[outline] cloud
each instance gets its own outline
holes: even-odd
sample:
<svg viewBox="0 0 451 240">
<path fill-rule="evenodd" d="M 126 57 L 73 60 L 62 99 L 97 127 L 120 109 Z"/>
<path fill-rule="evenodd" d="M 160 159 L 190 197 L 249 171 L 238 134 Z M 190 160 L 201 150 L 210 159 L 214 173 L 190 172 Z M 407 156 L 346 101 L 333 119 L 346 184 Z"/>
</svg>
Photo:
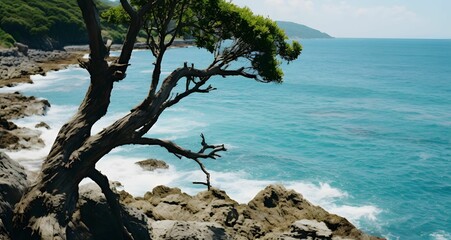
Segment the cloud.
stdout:
<svg viewBox="0 0 451 240">
<path fill-rule="evenodd" d="M 313 27 L 337 37 L 404 37 L 413 33 L 411 32 L 420 22 L 419 17 L 415 12 L 405 5 L 377 2 L 369 3 L 366 1 L 355 1 L 351 0 L 345 1 L 319 0 L 263 0 L 259 1 L 245 0 L 233 0 L 234 3 L 241 6 L 247 5 L 256 13 L 277 20 L 284 20 L 297 22 Z"/>
</svg>

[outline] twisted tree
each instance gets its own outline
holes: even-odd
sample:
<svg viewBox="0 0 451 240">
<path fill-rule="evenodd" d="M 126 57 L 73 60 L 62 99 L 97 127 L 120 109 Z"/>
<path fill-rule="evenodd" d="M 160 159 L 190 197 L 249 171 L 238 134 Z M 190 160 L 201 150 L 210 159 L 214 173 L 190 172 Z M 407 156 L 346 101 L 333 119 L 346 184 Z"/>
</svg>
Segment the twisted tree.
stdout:
<svg viewBox="0 0 451 240">
<path fill-rule="evenodd" d="M 90 73 L 90 86 L 83 101 L 74 116 L 60 130 L 48 156 L 44 161 L 39 176 L 16 206 L 14 218 L 15 231 L 14 236 L 20 239 L 67 239 L 66 229 L 76 206 L 79 183 L 85 178 L 90 178 L 100 186 L 118 222 L 122 225 L 120 206 L 116 196 L 109 187 L 108 179 L 96 169 L 96 163 L 113 149 L 125 145 L 137 145 L 160 146 L 179 157 L 195 160 L 207 175 L 207 181 L 201 183 L 210 187 L 209 176 L 200 159 L 217 158 L 220 152 L 226 150 L 224 145 L 209 145 L 202 134 L 200 151 L 192 151 L 184 148 L 171 141 L 149 137 L 155 124 L 162 112 L 194 93 L 207 93 L 216 89 L 206 83 L 214 76 L 240 76 L 263 82 L 281 82 L 283 74 L 280 68 L 280 59 L 288 61 L 295 60 L 302 50 L 298 42 L 287 43 L 285 34 L 273 21 L 253 14 L 249 9 L 238 7 L 224 0 L 137 0 L 130 2 L 121 0 L 121 8 L 113 9 L 104 15 L 112 21 L 128 23 L 128 30 L 119 57 L 112 64 L 106 61 L 109 50 L 102 37 L 98 11 L 93 0 L 78 0 L 88 34 L 90 53 L 88 61 L 80 61 L 80 66 Z M 125 79 L 136 37 L 141 30 L 145 31 L 148 37 L 147 44 L 155 59 L 153 66 L 153 73 L 149 81 L 149 91 L 145 99 L 127 114 L 97 134 L 91 134 L 92 126 L 107 113 L 113 85 Z M 215 55 L 212 62 L 206 69 L 198 69 L 192 64 L 184 63 L 165 78 L 160 77 L 163 59 L 167 50 L 178 36 L 192 36 L 197 47 L 206 49 Z M 245 60 L 249 63 L 235 69 L 231 63 L 238 60 Z M 125 226 L 123 232 L 123 239 L 132 239 Z M 182 90 L 175 88 L 177 84 L 184 86 Z"/>
</svg>

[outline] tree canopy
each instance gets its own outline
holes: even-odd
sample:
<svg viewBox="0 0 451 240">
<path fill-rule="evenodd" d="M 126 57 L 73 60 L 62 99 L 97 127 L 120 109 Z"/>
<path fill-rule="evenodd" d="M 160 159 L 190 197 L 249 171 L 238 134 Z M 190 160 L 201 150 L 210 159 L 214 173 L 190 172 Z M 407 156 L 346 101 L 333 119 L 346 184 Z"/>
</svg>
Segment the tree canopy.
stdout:
<svg viewBox="0 0 451 240">
<path fill-rule="evenodd" d="M 108 178 L 96 169 L 96 163 L 115 148 L 127 145 L 140 145 L 152 147 L 161 147 L 178 157 L 194 160 L 206 175 L 206 181 L 193 183 L 206 185 L 210 190 L 210 175 L 202 163 L 202 159 L 217 159 L 221 151 L 226 151 L 225 145 L 208 145 L 205 135 L 201 134 L 200 150 L 194 151 L 184 148 L 169 140 L 152 137 L 152 129 L 164 111 L 194 93 L 208 93 L 216 89 L 206 83 L 213 77 L 241 76 L 263 82 L 282 82 L 283 73 L 280 67 L 281 61 L 291 61 L 296 59 L 301 51 L 301 45 L 297 42 L 287 42 L 287 38 L 274 22 L 261 16 L 255 16 L 248 8 L 240 8 L 225 0 L 142 0 L 120 0 L 122 9 L 113 9 L 102 16 L 112 22 L 126 24 L 128 28 L 119 56 L 116 60 L 108 62 L 109 46 L 103 38 L 99 13 L 94 0 L 78 0 L 89 41 L 90 54 L 88 60 L 80 60 L 80 66 L 90 73 L 90 85 L 83 100 L 74 116 L 60 129 L 51 150 L 42 165 L 42 169 L 35 183 L 31 185 L 16 207 L 14 217 L 15 234 L 21 239 L 41 239 L 51 235 L 54 239 L 66 239 L 74 224 L 70 224 L 78 198 L 78 187 L 83 178 L 89 178 L 99 185 L 119 226 L 123 226 L 121 235 L 117 239 L 133 239 L 127 226 L 123 225 L 121 209 L 117 196 L 110 188 Z M 126 78 L 126 73 L 138 33 L 143 30 L 146 32 L 148 46 L 155 58 L 147 96 L 135 108 L 96 134 L 91 129 L 107 112 L 110 105 L 110 98 L 114 85 Z M 182 63 L 167 76 L 163 77 L 161 73 L 165 53 L 179 36 L 192 38 L 198 47 L 206 49 L 215 56 L 209 66 L 203 69 L 196 68 L 194 63 Z"/>
<path fill-rule="evenodd" d="M 282 82 L 283 73 L 280 68 L 280 61 L 277 56 L 282 60 L 291 61 L 296 59 L 302 50 L 301 45 L 295 41 L 290 44 L 283 30 L 279 28 L 275 22 L 265 17 L 254 15 L 249 8 L 241 8 L 227 1 L 192 1 L 162 0 L 156 2 L 155 6 L 145 17 L 144 29 L 147 34 L 149 47 L 156 58 L 162 50 L 173 43 L 175 37 L 190 37 L 194 39 L 196 46 L 206 49 L 215 55 L 215 64 L 221 67 L 225 67 L 232 62 L 241 58 L 249 60 L 250 65 L 242 70 L 243 75 L 265 82 Z M 121 6 L 116 6 L 103 13 L 102 17 L 113 23 L 127 23 L 131 18 Z M 137 7 L 144 5 L 147 1 L 143 0 L 132 0 L 131 4 Z"/>
</svg>

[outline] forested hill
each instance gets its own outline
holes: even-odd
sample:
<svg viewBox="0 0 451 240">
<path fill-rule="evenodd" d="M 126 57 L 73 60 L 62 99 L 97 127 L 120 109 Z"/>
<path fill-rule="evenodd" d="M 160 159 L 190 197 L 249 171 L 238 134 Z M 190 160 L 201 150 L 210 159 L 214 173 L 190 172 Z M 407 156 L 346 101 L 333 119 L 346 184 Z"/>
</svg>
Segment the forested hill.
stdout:
<svg viewBox="0 0 451 240">
<path fill-rule="evenodd" d="M 87 44 L 87 35 L 81 14 L 76 0 L 0 0 L 0 46 L 9 47 L 16 41 L 29 45 L 32 48 L 36 48 L 48 50 L 61 48 L 66 45 L 79 44 Z M 105 10 L 108 6 L 100 1 L 96 1 L 100 11 Z M 113 29 L 110 38 L 117 38 Z"/>
<path fill-rule="evenodd" d="M 87 44 L 87 36 L 81 14 L 76 0 L 0 0 L 0 47 L 9 47 L 13 46 L 14 42 L 20 42 L 28 45 L 32 48 L 42 49 L 46 50 L 59 49 L 67 45 Z M 277 21 L 278 25 L 286 31 L 287 35 L 291 38 L 330 38 L 330 36 L 319 31 L 300 24 L 289 22 Z M 118 43 L 122 41 L 122 34 L 127 31 L 121 26 L 113 26 L 108 24 L 102 20 L 103 30 L 102 32 L 105 38 L 113 39 L 113 42 Z M 118 3 L 105 0 L 95 0 L 100 11 L 108 9 L 109 5 L 113 5 Z"/>
<path fill-rule="evenodd" d="M 10 39 L 7 43 L 11 43 L 11 37 L 20 42 L 30 45 L 29 47 L 46 49 L 59 48 L 63 44 L 68 43 L 72 44 L 85 43 L 87 38 L 85 32 L 82 18 L 76 0 L 48 0 L 44 1 L 40 0 L 0 0 L 0 41 L 3 39 Z"/>
<path fill-rule="evenodd" d="M 321 38 L 332 38 L 331 36 L 318 30 L 311 28 L 301 24 L 291 22 L 281 21 L 277 21 L 278 26 L 283 29 L 284 29 L 288 37 L 294 39 L 302 39 Z"/>
</svg>

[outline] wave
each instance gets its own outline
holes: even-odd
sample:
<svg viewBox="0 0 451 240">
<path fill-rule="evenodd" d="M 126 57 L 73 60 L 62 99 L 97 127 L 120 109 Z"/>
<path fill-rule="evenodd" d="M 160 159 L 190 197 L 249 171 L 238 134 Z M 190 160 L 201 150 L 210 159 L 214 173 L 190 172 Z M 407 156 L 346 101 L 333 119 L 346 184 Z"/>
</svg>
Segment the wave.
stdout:
<svg viewBox="0 0 451 240">
<path fill-rule="evenodd" d="M 445 231 L 441 230 L 438 231 L 431 234 L 430 235 L 431 238 L 435 240 L 447 240 L 451 239 L 451 234 Z"/>
<path fill-rule="evenodd" d="M 307 199 L 315 205 L 319 205 L 328 211 L 337 214 L 346 218 L 358 226 L 363 222 L 371 222 L 372 225 L 377 224 L 377 216 L 382 210 L 376 206 L 370 205 L 356 205 L 338 204 L 335 202 L 348 198 L 349 194 L 342 190 L 334 187 L 327 183 L 315 183 L 300 181 L 291 181 L 281 182 L 251 179 L 248 173 L 243 171 L 239 172 L 226 172 L 210 171 L 212 176 L 211 181 L 212 186 L 226 191 L 229 196 L 240 203 L 246 203 L 253 199 L 257 193 L 270 184 L 282 184 L 288 188 L 300 193 Z M 162 169 L 150 172 L 142 170 L 135 162 L 142 160 L 142 158 L 134 158 L 118 155 L 110 155 L 98 162 L 97 167 L 100 171 L 108 176 L 113 181 L 118 181 L 123 185 L 125 190 L 135 196 L 142 196 L 148 191 L 159 185 L 164 185 L 172 187 L 178 187 L 183 191 L 189 194 L 193 195 L 206 189 L 204 187 L 190 184 L 193 181 L 204 181 L 205 175 L 199 170 L 180 170 L 171 164 L 169 169 Z"/>
</svg>

